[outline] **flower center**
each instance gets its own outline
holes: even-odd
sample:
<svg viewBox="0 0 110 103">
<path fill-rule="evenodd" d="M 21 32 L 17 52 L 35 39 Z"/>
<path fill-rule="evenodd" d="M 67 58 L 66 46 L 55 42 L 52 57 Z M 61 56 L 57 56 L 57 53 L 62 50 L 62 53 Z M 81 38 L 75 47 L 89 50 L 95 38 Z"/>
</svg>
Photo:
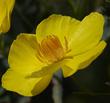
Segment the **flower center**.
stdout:
<svg viewBox="0 0 110 103">
<path fill-rule="evenodd" d="M 41 42 L 38 47 L 38 57 L 41 61 L 49 63 L 55 62 L 62 59 L 64 57 L 65 53 L 65 48 L 63 48 L 63 47 L 58 37 L 57 37 L 53 35 L 52 36 L 48 36 L 44 38 Z M 65 42 L 66 44 L 66 49 L 67 47 L 67 41 Z"/>
</svg>

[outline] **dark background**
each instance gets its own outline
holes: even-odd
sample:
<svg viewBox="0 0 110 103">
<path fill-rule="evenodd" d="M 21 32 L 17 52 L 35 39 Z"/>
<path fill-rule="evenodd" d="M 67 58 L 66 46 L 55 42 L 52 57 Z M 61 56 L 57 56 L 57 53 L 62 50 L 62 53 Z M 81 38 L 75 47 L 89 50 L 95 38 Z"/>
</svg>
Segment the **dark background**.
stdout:
<svg viewBox="0 0 110 103">
<path fill-rule="evenodd" d="M 11 23 L 11 28 L 9 32 L 4 35 L 0 38 L 0 47 L 2 51 L 0 51 L 0 77 L 1 77 L 8 67 L 7 58 L 10 46 L 13 41 L 19 33 L 35 33 L 36 28 L 38 24 L 41 21 L 45 18 L 54 13 L 59 14 L 68 15 L 77 19 L 82 20 L 85 16 L 94 11 L 97 11 L 102 13 L 105 17 L 105 21 L 104 34 L 103 39 L 108 43 L 107 46 L 104 51 L 90 66 L 83 70 L 77 72 L 72 76 L 63 80 L 62 84 L 63 94 L 63 103 L 110 103 L 110 0 L 16 0 L 16 3 L 12 14 Z M 17 94 L 16 93 L 7 91 L 0 87 L 0 103 L 53 103 L 52 94 L 52 89 L 53 85 L 51 82 L 50 84 L 46 90 L 44 91 L 39 95 L 32 97 L 24 97 Z"/>
</svg>

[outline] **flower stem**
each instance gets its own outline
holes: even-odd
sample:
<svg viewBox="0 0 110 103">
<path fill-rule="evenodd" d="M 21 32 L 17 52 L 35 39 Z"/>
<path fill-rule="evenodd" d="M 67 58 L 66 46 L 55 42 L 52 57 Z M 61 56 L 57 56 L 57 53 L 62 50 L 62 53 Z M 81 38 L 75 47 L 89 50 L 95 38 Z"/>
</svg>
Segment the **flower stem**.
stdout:
<svg viewBox="0 0 110 103">
<path fill-rule="evenodd" d="M 52 95 L 54 103 L 62 103 L 62 97 L 63 93 L 61 92 L 63 92 L 62 85 L 62 71 L 60 70 L 56 72 L 53 78 L 52 83 L 53 81 L 53 86 Z"/>
</svg>

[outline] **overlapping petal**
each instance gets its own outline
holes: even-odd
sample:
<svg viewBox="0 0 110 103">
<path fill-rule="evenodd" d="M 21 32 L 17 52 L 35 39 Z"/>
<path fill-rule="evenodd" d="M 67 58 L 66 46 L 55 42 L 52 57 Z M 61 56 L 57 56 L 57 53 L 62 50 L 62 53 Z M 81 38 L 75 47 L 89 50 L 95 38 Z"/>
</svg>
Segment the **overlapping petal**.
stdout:
<svg viewBox="0 0 110 103">
<path fill-rule="evenodd" d="M 77 29 L 71 37 L 71 40 L 69 40 L 69 45 L 72 50 L 72 55 L 76 55 L 86 51 L 87 50 L 92 49 L 90 48 L 94 48 L 94 46 L 98 44 L 98 43 L 101 39 L 103 34 L 104 18 L 100 13 L 94 12 L 90 14 L 83 19 Z"/>
<path fill-rule="evenodd" d="M 63 65 L 65 64 L 66 60 L 63 60 L 56 62 L 42 68 L 41 70 L 33 72 L 30 76 L 33 77 L 39 77 L 51 74 L 54 75 L 55 72 L 59 70 L 62 66 Z"/>
<path fill-rule="evenodd" d="M 33 34 L 20 34 L 17 38 L 13 43 L 10 49 L 8 60 L 8 61 L 10 68 L 17 72 L 27 75 L 30 75 L 32 72 L 41 70 L 45 65 L 41 62 L 39 60 L 37 57 L 37 45 L 36 36 Z"/>
<path fill-rule="evenodd" d="M 26 96 L 32 96 L 36 95 L 40 93 L 47 87 L 50 82 L 52 77 L 50 76 L 52 75 L 47 75 L 43 77 L 35 78 L 33 78 L 29 77 L 31 78 L 24 77 L 26 76 L 14 71 L 10 68 L 11 69 L 8 69 L 6 73 L 3 75 L 2 80 L 2 86 L 8 90 L 13 91 L 15 91 L 20 94 Z"/>
<path fill-rule="evenodd" d="M 43 20 L 37 27 L 36 31 L 37 37 L 37 39 L 41 40 L 48 35 L 55 35 L 59 38 L 61 42 L 63 42 L 62 44 L 64 44 L 64 37 L 66 37 L 68 40 L 71 34 L 72 35 L 75 31 L 75 30 L 80 22 L 77 20 L 68 16 L 65 16 L 54 14 L 48 17 L 48 18 Z"/>
<path fill-rule="evenodd" d="M 92 60 L 94 60 L 101 54 L 104 49 L 106 45 L 106 42 L 105 41 L 101 41 L 99 44 L 90 50 L 85 52 L 86 53 L 83 53 L 74 57 L 73 58 L 73 59 L 69 61 L 64 65 L 62 70 L 63 70 L 64 77 L 67 77 L 75 73 L 77 70 L 82 69 L 86 67 L 94 61 Z"/>
</svg>

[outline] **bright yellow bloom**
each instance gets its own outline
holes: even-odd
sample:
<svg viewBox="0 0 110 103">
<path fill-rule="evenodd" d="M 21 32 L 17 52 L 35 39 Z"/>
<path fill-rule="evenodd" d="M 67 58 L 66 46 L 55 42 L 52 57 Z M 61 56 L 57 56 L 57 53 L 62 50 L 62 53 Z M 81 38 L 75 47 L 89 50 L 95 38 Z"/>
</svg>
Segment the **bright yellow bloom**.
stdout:
<svg viewBox="0 0 110 103">
<path fill-rule="evenodd" d="M 14 6 L 15 0 L 0 0 L 0 33 L 2 33 L 7 32 L 10 28 L 10 17 Z"/>
<path fill-rule="evenodd" d="M 95 59 L 101 54 L 106 45 L 105 41 L 101 40 L 103 32 L 104 19 L 102 15 L 96 12 L 94 12 L 84 18 L 81 22 L 75 19 L 68 16 L 57 15 L 55 14 L 50 16 L 39 24 L 36 30 L 36 35 L 26 34 L 20 34 L 17 38 L 13 43 L 10 49 L 8 60 L 10 68 L 8 70 L 4 75 L 2 78 L 2 86 L 8 90 L 14 91 L 22 95 L 27 96 L 31 96 L 36 95 L 42 92 L 48 85 L 51 80 L 54 73 L 60 68 L 62 68 L 63 73 L 64 77 L 66 77 L 70 76 L 76 72 L 78 70 L 82 69 L 86 67 Z"/>
</svg>

